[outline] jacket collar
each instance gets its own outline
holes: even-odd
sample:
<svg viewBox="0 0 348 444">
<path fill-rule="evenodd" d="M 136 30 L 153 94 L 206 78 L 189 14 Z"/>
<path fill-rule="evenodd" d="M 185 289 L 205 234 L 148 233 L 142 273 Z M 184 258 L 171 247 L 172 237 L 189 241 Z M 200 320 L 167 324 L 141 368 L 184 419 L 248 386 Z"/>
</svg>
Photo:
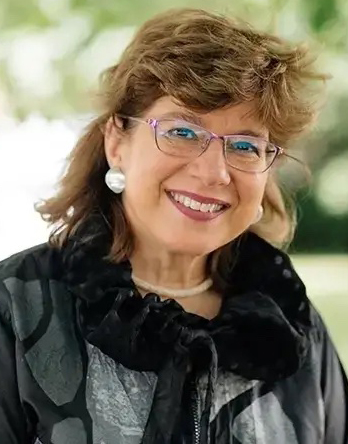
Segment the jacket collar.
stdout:
<svg viewBox="0 0 348 444">
<path fill-rule="evenodd" d="M 228 285 L 223 295 L 223 302 L 221 310 L 217 317 L 210 321 L 196 315 L 185 312 L 179 304 L 172 300 L 161 301 L 157 295 L 149 294 L 142 299 L 131 278 L 131 267 L 128 261 L 116 265 L 105 259 L 111 244 L 111 235 L 102 217 L 93 215 L 69 240 L 62 251 L 65 280 L 70 291 L 76 297 L 78 320 L 82 333 L 86 340 L 126 367 L 140 371 L 154 371 L 159 375 L 152 409 L 143 442 L 170 442 L 170 434 L 180 408 L 181 396 L 189 361 L 197 373 L 208 372 L 209 381 L 202 421 L 202 429 L 208 429 L 209 413 L 217 368 L 231 371 L 247 379 L 256 379 L 270 382 L 288 377 L 300 368 L 305 358 L 309 344 L 310 320 L 310 309 L 304 286 L 294 270 L 288 256 L 252 233 L 244 234 L 239 244 L 238 259 L 229 276 Z M 161 424 L 158 413 L 165 408 L 174 413 Z M 158 393 L 167 393 L 167 406 L 163 405 L 163 396 L 157 396 Z"/>
</svg>

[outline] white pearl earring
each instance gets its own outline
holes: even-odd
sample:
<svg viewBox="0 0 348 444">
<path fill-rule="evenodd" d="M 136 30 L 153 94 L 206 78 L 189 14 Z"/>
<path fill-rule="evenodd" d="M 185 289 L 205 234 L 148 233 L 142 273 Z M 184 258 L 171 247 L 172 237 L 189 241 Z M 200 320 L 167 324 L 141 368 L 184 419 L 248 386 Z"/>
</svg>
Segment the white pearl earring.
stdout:
<svg viewBox="0 0 348 444">
<path fill-rule="evenodd" d="M 119 194 L 123 192 L 125 188 L 125 176 L 121 169 L 117 167 L 114 167 L 109 169 L 105 176 L 105 182 L 106 184 L 114 193 Z"/>
<path fill-rule="evenodd" d="M 253 224 L 257 224 L 262 218 L 263 216 L 264 210 L 262 205 L 259 205 L 256 217 L 253 223 Z"/>
</svg>

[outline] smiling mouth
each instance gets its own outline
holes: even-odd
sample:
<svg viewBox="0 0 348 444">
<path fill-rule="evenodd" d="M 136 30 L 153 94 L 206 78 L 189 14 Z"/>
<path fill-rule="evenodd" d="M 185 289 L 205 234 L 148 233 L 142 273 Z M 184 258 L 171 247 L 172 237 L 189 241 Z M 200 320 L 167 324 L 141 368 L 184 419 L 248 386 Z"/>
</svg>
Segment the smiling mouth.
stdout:
<svg viewBox="0 0 348 444">
<path fill-rule="evenodd" d="M 212 202 L 211 203 L 207 202 L 203 202 L 194 199 L 185 195 L 175 192 L 170 191 L 168 192 L 173 200 L 189 209 L 196 211 L 199 213 L 219 213 L 230 206 L 227 204 Z"/>
</svg>

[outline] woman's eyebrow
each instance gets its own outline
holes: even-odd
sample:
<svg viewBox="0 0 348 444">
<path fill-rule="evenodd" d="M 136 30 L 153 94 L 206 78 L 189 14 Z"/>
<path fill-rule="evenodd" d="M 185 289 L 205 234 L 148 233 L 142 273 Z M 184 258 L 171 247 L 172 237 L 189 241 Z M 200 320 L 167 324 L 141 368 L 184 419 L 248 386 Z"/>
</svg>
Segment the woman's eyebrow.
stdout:
<svg viewBox="0 0 348 444">
<path fill-rule="evenodd" d="M 263 139 L 267 139 L 267 136 L 262 132 L 257 131 L 248 129 L 242 129 L 244 130 L 239 130 L 235 132 L 226 134 L 227 135 L 241 135 L 250 136 Z"/>
<path fill-rule="evenodd" d="M 183 111 L 170 111 L 172 112 L 168 112 L 161 115 L 161 118 L 176 118 L 188 121 L 196 124 L 202 126 L 204 122 L 203 121 L 200 117 L 192 113 Z"/>
</svg>

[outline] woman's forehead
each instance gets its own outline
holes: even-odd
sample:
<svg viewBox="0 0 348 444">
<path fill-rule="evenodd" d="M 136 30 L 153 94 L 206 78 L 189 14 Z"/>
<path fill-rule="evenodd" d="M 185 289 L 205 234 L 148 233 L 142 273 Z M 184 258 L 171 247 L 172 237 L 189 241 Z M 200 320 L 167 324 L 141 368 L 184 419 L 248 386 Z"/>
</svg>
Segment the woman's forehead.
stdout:
<svg viewBox="0 0 348 444">
<path fill-rule="evenodd" d="M 222 133 L 234 133 L 237 131 L 251 132 L 260 137 L 268 137 L 269 133 L 268 129 L 265 127 L 257 116 L 257 109 L 256 102 L 246 102 L 207 112 L 200 112 L 191 110 L 184 105 L 179 103 L 169 96 L 165 96 L 157 100 L 146 112 L 146 116 L 157 119 L 166 118 L 175 118 L 185 120 L 201 126 L 215 132 Z"/>
</svg>

